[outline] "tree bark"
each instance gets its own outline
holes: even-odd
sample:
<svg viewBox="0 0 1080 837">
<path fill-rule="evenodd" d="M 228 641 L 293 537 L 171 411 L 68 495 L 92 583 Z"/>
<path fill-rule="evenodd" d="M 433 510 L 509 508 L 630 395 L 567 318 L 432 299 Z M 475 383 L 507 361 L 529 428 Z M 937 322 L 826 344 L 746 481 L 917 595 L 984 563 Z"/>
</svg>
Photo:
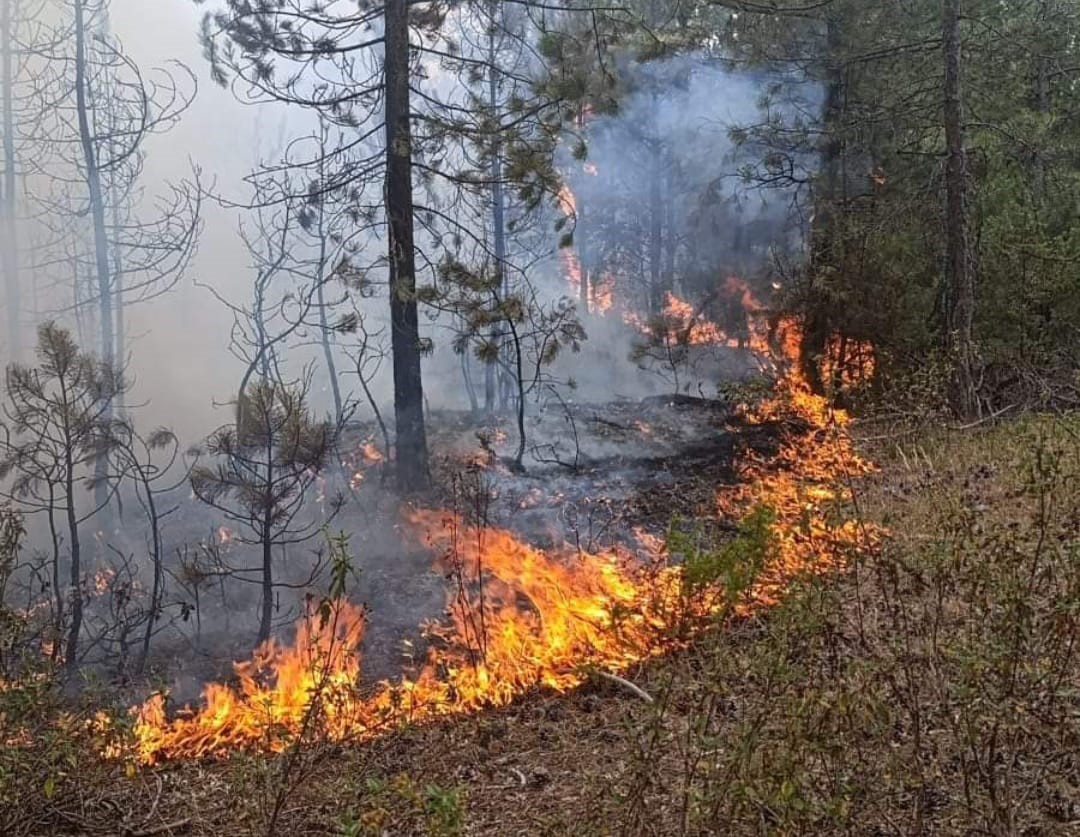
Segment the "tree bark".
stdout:
<svg viewBox="0 0 1080 837">
<path fill-rule="evenodd" d="M 946 168 L 946 283 L 948 299 L 946 346 L 953 364 L 950 401 L 953 410 L 960 418 L 975 418 L 979 410 L 975 379 L 974 320 L 975 280 L 967 226 L 967 173 L 962 94 L 962 50 L 960 30 L 961 0 L 944 0 L 943 17 L 944 93 L 944 123 L 947 155 Z"/>
<path fill-rule="evenodd" d="M 67 524 L 70 543 L 70 589 L 72 595 L 70 613 L 71 617 L 64 658 L 65 665 L 69 672 L 74 671 L 77 664 L 78 646 L 83 618 L 83 608 L 81 582 L 81 544 L 75 503 L 74 444 L 65 426 L 65 459 L 64 486 Z"/>
<path fill-rule="evenodd" d="M 257 640 L 259 644 L 266 642 L 270 637 L 272 626 L 274 585 L 273 580 L 272 553 L 273 543 L 271 515 L 269 511 L 264 515 L 262 538 L 262 579 L 261 583 L 262 593 L 260 626 Z"/>
<path fill-rule="evenodd" d="M 327 241 L 327 233 L 325 229 L 325 206 L 320 202 L 318 221 L 319 253 L 316 278 L 316 289 L 321 335 L 321 342 L 333 399 L 334 407 L 335 426 L 340 427 L 344 413 L 342 396 L 331 339 L 331 332 L 325 296 L 325 285 L 328 280 L 327 273 L 328 264 Z"/>
<path fill-rule="evenodd" d="M 828 303 L 819 289 L 823 277 L 839 266 L 839 239 L 837 206 L 842 199 L 844 154 L 843 129 L 844 70 L 842 57 L 843 35 L 841 25 L 835 14 L 829 14 L 826 24 L 825 65 L 825 92 L 822 115 L 824 141 L 821 150 L 821 171 L 815 186 L 814 211 L 811 234 L 810 282 L 800 343 L 799 362 L 803 378 L 813 392 L 823 395 L 825 388 L 820 369 L 821 358 L 825 352 L 830 330 Z"/>
<path fill-rule="evenodd" d="M 399 488 L 406 493 L 424 490 L 429 484 L 427 441 L 424 421 L 421 361 L 415 269 L 409 76 L 410 70 L 408 0 L 387 0 L 385 7 L 385 121 L 387 164 L 386 179 L 386 207 L 389 231 L 389 288 L 395 400 L 397 478 Z"/>
</svg>

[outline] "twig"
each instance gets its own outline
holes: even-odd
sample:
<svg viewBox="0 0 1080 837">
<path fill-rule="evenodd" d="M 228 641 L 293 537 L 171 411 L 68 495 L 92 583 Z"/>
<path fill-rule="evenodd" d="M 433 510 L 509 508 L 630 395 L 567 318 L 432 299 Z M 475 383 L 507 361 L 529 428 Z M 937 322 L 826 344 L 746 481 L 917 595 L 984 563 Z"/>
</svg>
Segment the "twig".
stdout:
<svg viewBox="0 0 1080 837">
<path fill-rule="evenodd" d="M 598 669 L 595 673 L 600 677 L 620 686 L 634 694 L 646 703 L 650 704 L 654 703 L 654 699 L 645 691 L 640 687 L 628 680 L 614 674 Z"/>
<path fill-rule="evenodd" d="M 148 823 L 156 814 L 161 798 L 163 790 L 163 782 L 161 776 L 157 774 L 156 778 L 157 786 L 155 798 L 148 814 L 142 820 L 143 824 Z"/>
<path fill-rule="evenodd" d="M 508 783 L 488 786 L 488 790 L 508 790 L 527 787 L 528 782 L 524 773 L 517 768 L 513 767 L 506 768 L 516 777 L 518 783 Z"/>
<path fill-rule="evenodd" d="M 137 831 L 129 831 L 125 832 L 125 837 L 152 837 L 156 835 L 188 827 L 191 822 L 190 816 L 185 818 L 150 828 Z"/>
<path fill-rule="evenodd" d="M 1014 403 L 999 410 L 988 416 L 967 424 L 952 427 L 951 429 L 958 431 L 962 431 L 971 429 L 992 421 L 1004 413 L 1017 407 L 1019 405 Z"/>
<path fill-rule="evenodd" d="M 614 421 L 603 418 L 599 416 L 593 416 L 588 419 L 588 421 L 600 424 L 616 429 L 626 431 L 630 429 L 626 426 Z"/>
</svg>

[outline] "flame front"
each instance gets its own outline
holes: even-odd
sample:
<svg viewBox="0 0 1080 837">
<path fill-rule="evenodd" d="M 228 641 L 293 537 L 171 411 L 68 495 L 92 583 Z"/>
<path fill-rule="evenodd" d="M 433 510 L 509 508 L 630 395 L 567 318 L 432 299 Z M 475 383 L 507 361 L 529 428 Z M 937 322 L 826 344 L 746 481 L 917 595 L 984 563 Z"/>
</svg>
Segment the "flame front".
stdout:
<svg viewBox="0 0 1080 837">
<path fill-rule="evenodd" d="M 203 756 L 242 749 L 279 751 L 311 729 L 312 706 L 318 710 L 317 734 L 332 740 L 363 741 L 400 722 L 419 722 L 507 703 L 539 686 L 562 692 L 582 684 L 592 670 L 619 671 L 685 643 L 725 602 L 720 588 L 690 599 L 681 566 L 670 561 L 658 540 L 639 533 L 635 555 L 584 554 L 572 549 L 544 551 L 501 529 L 469 527 L 451 513 L 416 509 L 405 516 L 410 536 L 423 540 L 437 552 L 436 568 L 450 580 L 446 618 L 425 628 L 431 647 L 417 674 L 361 693 L 359 645 L 364 627 L 364 612 L 344 601 L 302 619 L 291 647 L 271 641 L 258 649 L 250 662 L 236 664 L 237 685 L 210 684 L 204 690 L 202 707 L 168 718 L 163 697 L 156 695 L 136 710 L 135 732 L 141 761 Z M 751 322 L 751 348 L 766 344 L 788 359 L 775 395 L 743 418 L 751 422 L 778 421 L 795 429 L 782 436 L 779 452 L 767 460 L 761 454 L 745 453 L 739 462 L 742 483 L 718 491 L 715 511 L 724 518 L 739 519 L 755 507 L 766 506 L 773 511 L 773 545 L 760 578 L 738 610 L 775 603 L 795 575 L 828 570 L 843 561 L 850 547 L 878 534 L 849 520 L 833 523 L 838 507 L 850 499 L 846 477 L 867 471 L 846 433 L 847 415 L 810 391 L 795 362 L 800 339 L 796 323 L 784 319 L 768 331 L 760 315 Z M 747 288 L 743 300 L 749 312 L 762 313 Z"/>
<path fill-rule="evenodd" d="M 139 754 L 146 762 L 163 755 L 198 757 L 230 749 L 258 747 L 279 752 L 303 726 L 314 695 L 322 696 L 321 714 L 326 731 L 337 738 L 349 733 L 357 719 L 355 689 L 360 671 L 360 657 L 356 652 L 362 639 L 365 622 L 363 609 L 341 601 L 327 611 L 311 611 L 299 623 L 294 643 L 286 648 L 272 639 L 258 647 L 250 661 L 234 664 L 238 686 L 209 683 L 203 690 L 203 707 L 196 712 L 185 712 L 168 721 L 162 695 L 154 695 L 138 709 L 135 731 Z"/>
</svg>

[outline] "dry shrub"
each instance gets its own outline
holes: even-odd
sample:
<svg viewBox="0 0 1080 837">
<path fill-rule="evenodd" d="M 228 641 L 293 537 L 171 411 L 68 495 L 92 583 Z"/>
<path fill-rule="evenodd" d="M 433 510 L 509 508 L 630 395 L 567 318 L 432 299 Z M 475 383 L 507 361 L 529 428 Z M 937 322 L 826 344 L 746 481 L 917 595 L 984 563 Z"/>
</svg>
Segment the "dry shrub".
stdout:
<svg viewBox="0 0 1080 837">
<path fill-rule="evenodd" d="M 630 732 L 635 746 L 598 818 L 628 833 L 729 834 L 776 833 L 852 834 L 919 833 L 1058 834 L 1080 821 L 1080 676 L 1076 656 L 1080 608 L 1080 482 L 1079 421 L 1034 419 L 972 434 L 937 434 L 893 453 L 884 473 L 860 493 L 860 508 L 890 525 L 892 535 L 882 549 L 857 555 L 845 576 L 805 580 L 774 610 L 715 633 L 691 654 L 673 661 L 653 677 L 654 705 Z"/>
</svg>

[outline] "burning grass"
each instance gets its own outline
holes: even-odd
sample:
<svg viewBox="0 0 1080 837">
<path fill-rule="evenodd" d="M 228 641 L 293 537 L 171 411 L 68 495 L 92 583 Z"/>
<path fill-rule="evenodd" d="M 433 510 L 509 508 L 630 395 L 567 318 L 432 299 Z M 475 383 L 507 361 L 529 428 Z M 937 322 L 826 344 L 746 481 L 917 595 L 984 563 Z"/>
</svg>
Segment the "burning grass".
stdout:
<svg viewBox="0 0 1080 837">
<path fill-rule="evenodd" d="M 684 644 L 719 612 L 776 603 L 792 577 L 833 568 L 837 544 L 859 536 L 853 524 L 831 519 L 847 498 L 843 478 L 867 467 L 855 454 L 844 431 L 845 415 L 830 411 L 794 379 L 748 419 L 752 422 L 794 420 L 798 431 L 787 434 L 775 462 L 749 455 L 741 462 L 744 484 L 718 493 L 717 513 L 738 520 L 760 507 L 770 510 L 769 548 L 755 572 L 754 585 L 733 604 L 727 569 L 702 583 L 687 584 L 686 567 L 652 548 L 641 554 L 586 554 L 572 549 L 542 551 L 504 529 L 467 526 L 454 514 L 418 509 L 406 514 L 411 537 L 422 537 L 437 554 L 436 568 L 451 580 L 446 619 L 425 628 L 432 641 L 427 660 L 416 675 L 381 683 L 366 695 L 358 689 L 363 614 L 346 602 L 334 603 L 314 628 L 311 615 L 298 628 L 296 641 L 286 648 L 270 641 L 236 669 L 238 685 L 209 684 L 201 707 L 168 717 L 163 697 L 157 694 L 138 710 L 134 731 L 139 761 L 208 756 L 243 749 L 282 750 L 302 732 L 313 699 L 325 703 L 319 734 L 333 740 L 367 740 L 402 722 L 414 723 L 506 704 L 539 686 L 562 693 L 583 684 L 593 669 L 616 672 Z"/>
<path fill-rule="evenodd" d="M 736 486 L 717 488 L 715 517 L 743 522 L 734 541 L 720 547 L 674 531 L 666 546 L 642 537 L 637 550 L 593 554 L 568 547 L 541 549 L 504 528 L 468 525 L 452 512 L 416 509 L 405 514 L 407 536 L 425 542 L 435 555 L 434 568 L 448 579 L 446 617 L 424 627 L 430 646 L 421 665 L 401 678 L 362 689 L 360 645 L 365 625 L 365 612 L 342 598 L 314 605 L 299 625 L 292 643 L 268 642 L 235 668 L 235 682 L 207 684 L 199 707 L 171 711 L 164 695 L 153 695 L 125 722 L 111 722 L 118 732 L 102 750 L 120 762 L 149 764 L 250 754 L 286 753 L 287 764 L 305 743 L 371 742 L 402 728 L 505 706 L 538 690 L 565 695 L 589 682 L 596 673 L 621 674 L 663 655 L 683 649 L 710 627 L 756 616 L 761 609 L 779 603 L 797 579 L 842 568 L 855 545 L 875 543 L 879 531 L 850 517 L 850 482 L 870 468 L 855 452 L 849 436 L 847 416 L 810 393 L 791 365 L 773 397 L 738 416 L 741 428 L 772 426 L 780 435 L 779 453 L 767 458 L 749 447 L 736 462 L 742 480 Z M 792 327 L 780 333 L 781 345 L 790 349 Z M 362 450 L 364 461 L 378 460 L 378 450 Z M 758 327 L 752 340 L 767 339 Z"/>
<path fill-rule="evenodd" d="M 318 750 L 277 821 L 279 834 L 703 834 L 814 833 L 1073 833 L 1080 814 L 1080 780 L 1074 755 L 1080 737 L 1076 656 L 1078 572 L 1076 522 L 1080 499 L 1080 427 L 1075 419 L 1037 418 L 972 432 L 905 433 L 868 451 L 883 470 L 854 479 L 861 526 L 889 524 L 888 539 L 834 537 L 851 506 L 846 478 L 817 462 L 793 493 L 766 481 L 738 502 L 771 495 L 779 507 L 770 531 L 797 520 L 787 551 L 835 553 L 837 572 L 791 579 L 776 606 L 734 613 L 678 652 L 632 664 L 624 673 L 653 698 L 652 704 L 587 671 L 579 689 L 535 692 L 525 699 L 437 724 L 395 725 L 364 746 Z M 234 753 L 230 760 L 181 760 L 166 767 L 127 772 L 121 762 L 64 764 L 71 747 L 54 759 L 47 801 L 41 781 L 28 785 L 3 814 L 8 833 L 121 833 L 179 823 L 192 834 L 263 833 L 284 757 Z M 802 432 L 830 456 L 847 456 L 851 430 L 835 415 L 833 425 Z M 774 462 L 776 476 L 797 476 L 794 448 Z M 422 520 L 440 539 L 440 558 L 452 553 L 441 518 Z M 825 532 L 805 523 L 808 505 L 831 524 Z M 531 613 L 530 637 L 542 617 L 522 602 L 518 609 Z"/>
</svg>

